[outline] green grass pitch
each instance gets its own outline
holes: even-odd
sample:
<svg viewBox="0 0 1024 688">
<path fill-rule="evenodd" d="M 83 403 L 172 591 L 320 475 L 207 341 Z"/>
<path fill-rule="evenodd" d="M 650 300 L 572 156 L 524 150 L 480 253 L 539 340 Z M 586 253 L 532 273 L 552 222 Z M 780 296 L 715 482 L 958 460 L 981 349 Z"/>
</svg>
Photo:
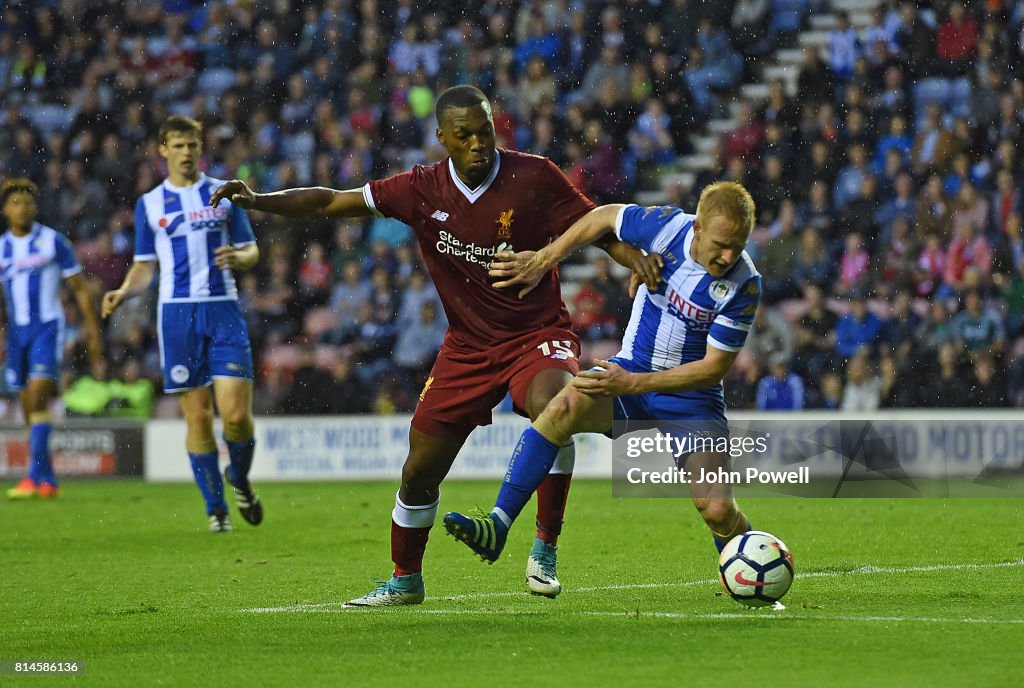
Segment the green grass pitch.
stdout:
<svg viewBox="0 0 1024 688">
<path fill-rule="evenodd" d="M 394 483 L 267 484 L 260 487 L 268 515 L 262 527 L 252 529 L 232 510 L 235 534 L 208 535 L 198 493 L 192 485 L 67 481 L 57 502 L 0 503 L 0 660 L 79 660 L 85 673 L 58 678 L 0 676 L 0 685 L 477 686 L 631 686 L 723 684 L 742 686 L 1002 686 L 1017 683 L 1016 656 L 1024 645 L 1024 543 L 1022 502 L 1008 499 L 759 499 L 742 503 L 757 528 L 774 532 L 792 547 L 798 574 L 783 611 L 749 610 L 719 594 L 712 542 L 688 501 L 613 499 L 608 482 L 579 480 L 573 487 L 558 563 L 565 591 L 556 601 L 526 595 L 522 572 L 532 536 L 531 504 L 499 562 L 488 567 L 435 527 L 426 558 L 427 601 L 419 607 L 376 610 L 341 610 L 339 602 L 368 591 L 389 569 L 388 527 Z M 442 510 L 491 505 L 498 481 L 452 482 L 443 487 Z"/>
</svg>

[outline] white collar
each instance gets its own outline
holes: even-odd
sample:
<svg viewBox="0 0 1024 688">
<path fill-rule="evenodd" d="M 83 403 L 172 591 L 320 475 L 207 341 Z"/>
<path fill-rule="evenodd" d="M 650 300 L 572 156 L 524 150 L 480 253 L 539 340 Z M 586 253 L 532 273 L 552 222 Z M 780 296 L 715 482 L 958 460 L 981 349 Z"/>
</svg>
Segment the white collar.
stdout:
<svg viewBox="0 0 1024 688">
<path fill-rule="evenodd" d="M 165 179 L 163 184 L 165 188 L 169 189 L 176 192 L 183 191 L 196 188 L 205 181 L 206 177 L 204 173 L 200 172 L 198 179 L 193 183 L 183 187 L 176 186 L 170 181 L 169 177 Z"/>
<path fill-rule="evenodd" d="M 448 159 L 448 167 L 451 178 L 456 186 L 468 201 L 471 205 L 482 196 L 490 186 L 498 174 L 500 166 L 500 152 L 495 148 L 495 159 L 494 164 L 490 173 L 484 181 L 475 189 L 471 189 L 458 177 L 451 158 Z"/>
</svg>

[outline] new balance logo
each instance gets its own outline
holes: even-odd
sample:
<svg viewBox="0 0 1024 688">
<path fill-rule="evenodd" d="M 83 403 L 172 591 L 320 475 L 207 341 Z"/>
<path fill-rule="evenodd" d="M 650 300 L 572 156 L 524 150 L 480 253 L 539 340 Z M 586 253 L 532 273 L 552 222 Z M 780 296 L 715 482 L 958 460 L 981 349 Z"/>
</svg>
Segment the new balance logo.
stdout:
<svg viewBox="0 0 1024 688">
<path fill-rule="evenodd" d="M 431 218 L 439 221 L 440 222 L 445 222 L 449 218 L 449 214 L 440 210 L 436 210 L 431 216 Z"/>
</svg>

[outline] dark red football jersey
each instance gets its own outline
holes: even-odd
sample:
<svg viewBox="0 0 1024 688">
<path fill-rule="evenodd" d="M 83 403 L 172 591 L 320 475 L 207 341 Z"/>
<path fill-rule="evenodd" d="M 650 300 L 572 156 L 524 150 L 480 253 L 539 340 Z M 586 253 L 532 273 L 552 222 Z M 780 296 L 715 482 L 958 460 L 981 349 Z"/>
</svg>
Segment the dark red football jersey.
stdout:
<svg viewBox="0 0 1024 688">
<path fill-rule="evenodd" d="M 436 286 L 449 321 L 451 336 L 457 346 L 483 349 L 535 329 L 551 326 L 570 327 L 570 319 L 561 297 L 557 269 L 546 275 L 534 290 L 520 300 L 517 288 L 496 289 L 491 285 L 498 280 L 487 276 L 488 265 L 497 249 L 538 250 L 549 243 L 594 206 L 548 158 L 499 149 L 494 172 L 474 191 L 458 179 L 449 158 L 428 167 L 419 166 L 408 172 L 367 184 L 362 190 L 368 206 L 380 215 L 401 220 L 412 227 L 418 240 L 428 270 Z"/>
</svg>

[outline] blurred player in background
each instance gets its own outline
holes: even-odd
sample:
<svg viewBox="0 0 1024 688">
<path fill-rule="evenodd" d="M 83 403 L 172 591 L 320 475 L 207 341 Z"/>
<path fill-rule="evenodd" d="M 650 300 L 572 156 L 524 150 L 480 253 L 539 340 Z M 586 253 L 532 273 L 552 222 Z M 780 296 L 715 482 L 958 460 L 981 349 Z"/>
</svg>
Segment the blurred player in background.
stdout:
<svg viewBox="0 0 1024 688">
<path fill-rule="evenodd" d="M 50 498 L 58 496 L 58 483 L 52 466 L 49 442 L 53 422 L 50 405 L 59 377 L 63 342 L 64 312 L 60 296 L 60 281 L 62 276 L 74 292 L 83 318 L 86 346 L 91 362 L 95 363 L 102 357 L 102 346 L 95 310 L 73 248 L 68 239 L 57 231 L 37 222 L 37 186 L 27 178 L 10 178 L 0 188 L 2 210 L 9 229 L 0 238 L 0 275 L 6 297 L 8 320 L 8 340 L 6 378 L 9 387 L 18 391 L 29 432 L 29 469 L 26 477 L 6 493 L 10 499 Z"/>
<path fill-rule="evenodd" d="M 650 208 L 617 204 L 602 206 L 590 212 L 554 242 L 538 251 L 498 255 L 489 274 L 506 278 L 494 285 L 528 294 L 567 254 L 613 231 L 618 238 L 663 259 L 658 287 L 640 286 L 620 353 L 591 370 L 582 372 L 556 396 L 521 437 L 515 449 L 494 509 L 488 514 L 463 515 L 452 511 L 444 516 L 445 529 L 490 563 L 498 559 L 510 528 L 553 461 L 558 447 L 578 432 L 612 433 L 614 421 L 663 421 L 669 429 L 674 422 L 722 437 L 727 431 L 722 381 L 745 341 L 760 300 L 761 278 L 744 249 L 754 224 L 755 205 L 746 188 L 734 182 L 716 182 L 703 190 L 694 216 L 671 206 Z M 733 537 L 750 529 L 750 523 L 734 501 L 730 485 L 694 483 L 690 484 L 693 502 L 711 531 L 719 550 Z M 728 462 L 727 455 L 694 452 L 684 459 L 686 468 L 699 476 L 698 466 L 711 470 Z"/>
<path fill-rule="evenodd" d="M 135 215 L 135 259 L 120 288 L 105 293 L 102 306 L 103 317 L 109 317 L 125 299 L 140 294 L 151 286 L 157 262 L 160 267 L 158 329 L 165 393 L 181 393 L 181 406 L 187 427 L 186 447 L 198 486 L 205 500 L 211 533 L 231 531 L 218 462 L 218 450 L 213 428 L 214 400 L 221 416 L 230 462 L 223 475 L 234 489 L 238 508 L 245 521 L 257 526 L 263 519 L 263 507 L 248 479 L 255 446 L 252 409 L 253 363 L 247 327 L 240 308 L 232 269 L 248 270 L 258 262 L 259 252 L 247 214 L 227 199 L 209 204 L 215 189 L 222 183 L 199 172 L 202 126 L 190 117 L 170 116 L 159 129 L 159 152 L 167 160 L 168 178 L 137 200 Z"/>
<path fill-rule="evenodd" d="M 496 250 L 539 250 L 594 207 L 549 159 L 497 148 L 491 105 L 479 88 L 458 85 L 442 93 L 436 101 L 437 139 L 450 155 L 444 161 L 346 191 L 323 188 L 292 189 L 268 194 L 255 194 L 241 181 L 229 182 L 214 194 L 213 202 L 227 197 L 243 207 L 294 217 L 358 217 L 376 215 L 400 219 L 413 228 L 451 326 L 420 396 L 410 429 L 410 446 L 392 516 L 391 544 L 394 573 L 390 579 L 369 593 L 348 603 L 353 606 L 387 606 L 421 603 L 425 596 L 421 565 L 429 533 L 438 512 L 439 487 L 472 429 L 491 423 L 491 410 L 510 391 L 516 411 L 533 419 L 578 371 L 579 343 L 560 295 L 557 271 L 550 271 L 528 298 L 520 299 L 512 292 L 493 289 L 487 271 Z M 553 597 L 561 591 L 556 572 L 556 551 L 574 460 L 574 445 L 567 435 L 538 484 L 537 536 L 526 567 L 531 591 Z M 618 261 L 641 272 L 654 285 L 656 266 L 639 251 L 617 241 L 608 241 L 605 248 Z"/>
</svg>

